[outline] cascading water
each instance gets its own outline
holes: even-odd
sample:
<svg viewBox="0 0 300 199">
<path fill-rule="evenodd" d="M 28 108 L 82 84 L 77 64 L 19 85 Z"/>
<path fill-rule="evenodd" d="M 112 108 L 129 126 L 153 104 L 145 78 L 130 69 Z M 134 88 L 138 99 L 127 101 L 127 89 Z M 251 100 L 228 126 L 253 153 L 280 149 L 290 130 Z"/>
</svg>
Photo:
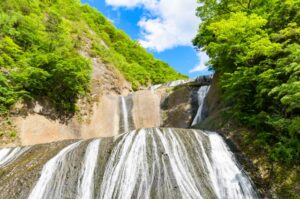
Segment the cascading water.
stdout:
<svg viewBox="0 0 300 199">
<path fill-rule="evenodd" d="M 255 193 L 248 178 L 245 175 L 238 166 L 235 161 L 233 155 L 229 150 L 222 138 L 216 133 L 209 133 L 209 138 L 211 146 L 211 151 L 212 149 L 211 156 L 212 161 L 214 176 L 217 180 L 217 184 L 218 194 L 219 198 L 240 198 L 242 194 L 244 198 L 249 199 L 253 198 Z"/>
<path fill-rule="evenodd" d="M 165 84 L 166 87 L 174 87 L 188 83 L 192 81 L 193 81 L 193 79 L 189 79 L 187 80 L 178 80 L 172 81 L 168 83 Z"/>
<path fill-rule="evenodd" d="M 0 150 L 0 167 L 2 167 L 6 165 L 10 162 L 16 159 L 25 152 L 29 149 L 29 147 L 25 147 L 21 148 L 22 147 L 18 147 L 14 148 L 4 148 Z"/>
<path fill-rule="evenodd" d="M 240 167 L 221 136 L 216 133 L 197 130 L 165 128 L 153 128 L 130 131 L 134 126 L 132 118 L 132 101 L 131 96 L 120 97 L 120 133 L 124 133 L 117 137 L 75 142 L 66 146 L 50 159 L 40 170 L 40 175 L 36 183 L 30 184 L 22 183 L 19 193 L 11 199 L 109 199 L 113 198 L 126 199 L 136 198 L 147 199 L 153 198 L 170 199 L 176 198 L 207 199 L 254 199 L 259 198 L 250 180 Z M 14 171 L 14 162 L 21 158 L 22 154 L 26 154 L 29 147 L 0 149 L 0 176 L 7 175 L 6 180 Z M 198 100 L 199 108 L 191 126 L 198 124 L 203 119 L 202 115 L 205 98 L 211 86 L 201 86 L 198 92 Z M 26 173 L 31 171 L 31 163 L 19 174 L 18 178 L 27 178 Z M 1 193 L 1 185 L 8 186 L 0 180 L 0 198 L 10 198 L 9 192 Z M 177 81 L 169 86 L 176 85 L 184 82 Z M 8 168 L 4 167 L 9 164 Z"/>
<path fill-rule="evenodd" d="M 158 85 L 154 85 L 150 87 L 149 86 L 149 90 L 154 91 L 159 88 L 162 87 L 162 84 L 156 84 Z"/>
<path fill-rule="evenodd" d="M 166 87 L 170 88 L 185 84 L 191 82 L 195 80 L 193 79 L 190 79 L 186 80 L 177 80 L 169 82 L 164 84 L 160 84 L 154 85 L 150 87 L 149 86 L 149 90 L 152 90 L 153 91 L 162 87 Z"/>
<path fill-rule="evenodd" d="M 68 156 L 74 149 L 80 145 L 81 141 L 74 143 L 66 147 L 62 150 L 54 157 L 44 165 L 42 172 L 41 170 L 41 175 L 38 181 L 29 196 L 28 199 L 51 199 L 55 198 L 57 199 L 62 198 L 66 198 L 68 197 L 64 197 L 63 192 L 65 183 L 67 176 L 68 171 L 66 170 L 72 169 L 68 166 L 68 162 L 67 160 Z"/>
<path fill-rule="evenodd" d="M 60 199 L 75 198 L 79 199 L 142 198 L 195 198 L 212 199 L 216 198 L 223 199 L 254 199 L 258 197 L 248 177 L 241 171 L 232 154 L 221 137 L 215 133 L 191 130 L 164 128 L 154 128 L 152 129 L 142 129 L 121 135 L 113 141 L 110 145 L 102 146 L 108 138 L 76 142 L 66 147 L 46 163 L 41 171 L 41 175 L 29 194 L 29 199 Z M 103 167 L 98 167 L 99 161 L 104 161 Z M 107 151 L 111 151 L 107 158 L 103 158 Z"/>
<path fill-rule="evenodd" d="M 124 128 L 124 132 L 128 132 L 129 130 L 128 114 L 128 110 L 126 104 L 125 98 L 122 96 L 121 99 L 122 108 L 123 122 Z"/>
<path fill-rule="evenodd" d="M 132 95 L 127 95 L 129 96 L 121 96 L 120 99 L 120 104 L 119 111 L 120 109 L 119 124 L 119 134 L 129 132 L 134 129 L 135 129 L 135 125 L 133 119 L 133 112 L 132 114 L 133 106 L 133 99 Z"/>
<path fill-rule="evenodd" d="M 107 164 L 99 198 L 186 198 L 218 198 L 223 199 L 228 198 L 233 199 L 246 198 L 258 198 L 250 182 L 247 177 L 238 167 L 236 162 L 220 136 L 214 133 L 206 133 L 195 131 L 187 131 L 175 129 L 142 129 L 142 130 L 124 135 L 124 136 L 115 147 Z M 217 153 L 221 153 L 227 166 L 213 159 Z"/>
<path fill-rule="evenodd" d="M 81 173 L 79 179 L 79 185 L 77 198 L 80 199 L 93 199 L 94 193 L 94 173 L 96 166 L 100 141 L 99 139 L 92 141 L 88 146 L 86 150 L 84 161 L 84 165 L 81 171 Z"/>
<path fill-rule="evenodd" d="M 198 107 L 199 105 L 197 112 L 197 113 L 192 122 L 192 126 L 196 125 L 197 124 L 202 121 L 203 118 L 202 115 L 204 104 L 205 99 L 210 87 L 211 86 L 201 86 L 197 93 L 198 95 Z"/>
</svg>

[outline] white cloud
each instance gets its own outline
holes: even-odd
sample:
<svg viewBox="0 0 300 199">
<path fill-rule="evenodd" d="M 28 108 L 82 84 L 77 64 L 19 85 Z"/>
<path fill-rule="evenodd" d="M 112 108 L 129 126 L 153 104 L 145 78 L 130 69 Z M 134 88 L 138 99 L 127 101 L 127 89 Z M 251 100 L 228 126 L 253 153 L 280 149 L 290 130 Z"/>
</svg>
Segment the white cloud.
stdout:
<svg viewBox="0 0 300 199">
<path fill-rule="evenodd" d="M 127 8 L 142 7 L 146 11 L 138 23 L 138 25 L 141 29 L 141 34 L 142 36 L 140 40 L 141 45 L 149 49 L 159 52 L 179 46 L 192 46 L 192 40 L 195 36 L 197 32 L 200 19 L 195 14 L 196 8 L 198 7 L 197 0 L 105 0 L 107 4 L 116 7 L 123 7 Z M 195 72 L 207 68 L 204 64 L 208 59 L 205 53 L 200 53 L 199 55 L 200 63 L 189 72 Z"/>
<path fill-rule="evenodd" d="M 209 58 L 205 52 L 200 51 L 197 55 L 199 60 L 199 64 L 194 67 L 194 68 L 189 71 L 189 73 L 198 72 L 208 70 L 208 66 L 207 68 L 206 64 L 209 60 Z"/>
<path fill-rule="evenodd" d="M 142 17 L 138 24 L 141 29 L 142 35 L 140 42 L 144 47 L 160 52 L 177 46 L 184 46 L 191 45 L 191 41 L 196 34 L 200 20 L 195 14 L 197 6 L 197 0 L 106 0 L 106 4 L 116 7 L 124 7 L 131 8 L 140 6 L 147 10 L 148 14 Z"/>
</svg>

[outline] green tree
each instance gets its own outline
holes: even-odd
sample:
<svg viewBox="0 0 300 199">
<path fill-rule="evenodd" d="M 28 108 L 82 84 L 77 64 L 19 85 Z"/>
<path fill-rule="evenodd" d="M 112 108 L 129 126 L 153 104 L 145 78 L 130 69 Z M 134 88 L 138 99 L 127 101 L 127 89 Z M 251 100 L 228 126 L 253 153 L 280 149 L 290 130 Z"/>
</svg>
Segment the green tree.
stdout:
<svg viewBox="0 0 300 199">
<path fill-rule="evenodd" d="M 202 20 L 197 36 L 193 41 L 196 46 L 207 52 L 210 57 L 210 63 L 215 71 L 220 74 L 223 94 L 223 98 L 228 107 L 227 112 L 235 119 L 241 123 L 255 130 L 255 143 L 264 143 L 264 147 L 269 153 L 271 159 L 289 164 L 300 164 L 300 129 L 294 130 L 299 127 L 300 103 L 300 48 L 299 43 L 300 33 L 299 29 L 300 17 L 299 12 L 300 0 L 272 0 L 268 1 L 256 0 L 223 0 L 219 1 L 211 0 L 199 0 L 200 4 L 197 13 Z"/>
</svg>

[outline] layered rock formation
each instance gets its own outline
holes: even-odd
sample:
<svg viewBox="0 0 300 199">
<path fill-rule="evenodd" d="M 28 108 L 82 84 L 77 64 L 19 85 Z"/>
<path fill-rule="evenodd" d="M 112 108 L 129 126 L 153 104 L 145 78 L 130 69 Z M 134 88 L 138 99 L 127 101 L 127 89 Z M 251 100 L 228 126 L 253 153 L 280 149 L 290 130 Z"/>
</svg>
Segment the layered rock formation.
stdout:
<svg viewBox="0 0 300 199">
<path fill-rule="evenodd" d="M 82 107 L 83 115 L 78 115 L 66 121 L 49 117 L 47 114 L 47 109 L 38 103 L 33 109 L 33 113 L 26 116 L 19 116 L 14 118 L 15 123 L 21 145 L 29 145 L 52 142 L 67 139 L 85 139 L 97 137 L 111 137 L 127 131 L 141 128 L 162 127 L 171 127 L 186 128 L 190 127 L 193 118 L 196 114 L 198 105 L 197 98 L 197 93 L 200 86 L 208 83 L 207 79 L 199 80 L 177 81 L 143 90 L 128 94 L 130 90 L 124 80 L 120 90 L 115 90 L 110 87 L 102 87 L 101 94 L 96 85 L 93 90 L 94 100 L 89 104 Z M 124 124 L 124 110 L 126 110 L 126 114 L 129 119 L 129 124 Z M 94 68 L 98 68 L 106 66 L 97 63 Z M 98 77 L 94 73 L 94 83 Z M 123 127 L 127 125 L 127 130 Z M 123 81 L 118 80 L 119 83 Z"/>
</svg>

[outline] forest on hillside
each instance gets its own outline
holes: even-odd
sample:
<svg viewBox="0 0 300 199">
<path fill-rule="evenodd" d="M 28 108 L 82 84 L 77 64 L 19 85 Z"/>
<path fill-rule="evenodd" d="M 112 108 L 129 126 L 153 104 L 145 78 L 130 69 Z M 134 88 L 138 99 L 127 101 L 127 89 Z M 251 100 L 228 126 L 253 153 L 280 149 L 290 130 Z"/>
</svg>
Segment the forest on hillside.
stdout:
<svg viewBox="0 0 300 199">
<path fill-rule="evenodd" d="M 178 73 L 166 63 L 156 59 L 135 41 L 131 40 L 124 32 L 115 28 L 101 13 L 87 5 L 81 4 L 79 0 L 2 0 L 0 4 L 0 114 L 6 114 L 14 104 L 20 101 L 30 101 L 40 99 L 47 99 L 60 113 L 76 112 L 76 101 L 89 93 L 92 68 L 90 60 L 80 56 L 79 50 L 88 50 L 90 55 L 100 57 L 106 65 L 117 68 L 132 85 L 133 89 L 137 89 L 142 86 L 147 86 L 166 82 L 177 79 L 185 79 L 186 77 Z"/>
<path fill-rule="evenodd" d="M 211 0 L 197 0 L 200 4 L 196 14 L 202 19 L 198 34 L 193 42 L 195 46 L 207 52 L 211 59 L 208 64 L 220 75 L 220 85 L 222 89 L 224 103 L 227 108 L 224 114 L 253 130 L 251 140 L 258 149 L 262 149 L 267 152 L 272 160 L 289 165 L 299 165 L 300 161 L 300 25 L 300 0 L 223 0 L 219 1 Z"/>
</svg>

